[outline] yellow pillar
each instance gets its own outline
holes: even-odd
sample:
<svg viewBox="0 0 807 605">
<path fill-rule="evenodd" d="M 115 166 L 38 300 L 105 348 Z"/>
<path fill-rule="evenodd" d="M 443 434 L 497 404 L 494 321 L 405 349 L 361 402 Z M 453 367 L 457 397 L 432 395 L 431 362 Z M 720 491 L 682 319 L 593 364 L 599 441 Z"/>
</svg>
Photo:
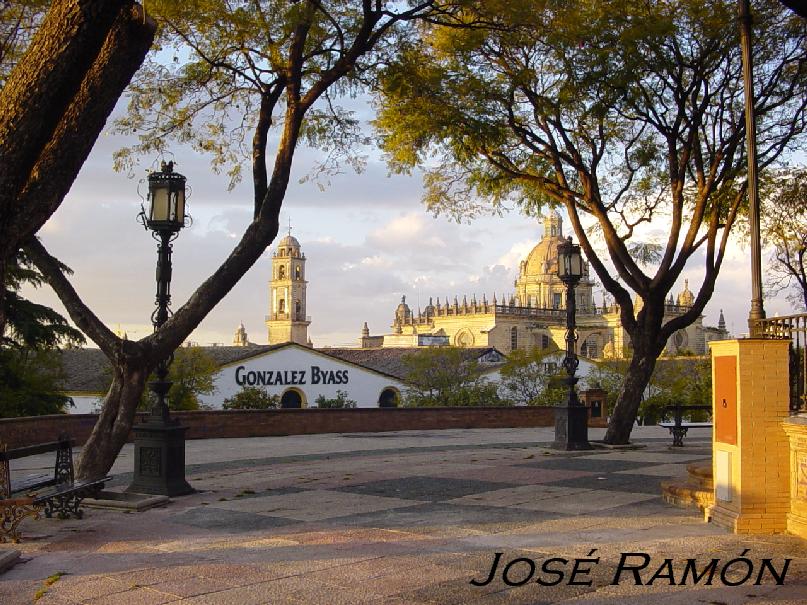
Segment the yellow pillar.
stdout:
<svg viewBox="0 0 807 605">
<path fill-rule="evenodd" d="M 784 424 L 784 429 L 790 439 L 790 445 L 791 455 L 790 462 L 791 482 L 790 486 L 791 502 L 791 507 L 787 522 L 788 531 L 807 540 L 807 416 L 799 415 L 788 419 Z"/>
<path fill-rule="evenodd" d="M 790 500 L 790 456 L 788 439 L 782 424 L 789 414 L 788 341 L 778 340 L 745 339 L 711 342 L 713 393 L 713 471 L 716 503 L 705 512 L 708 519 L 737 533 L 773 533 L 786 531 Z"/>
</svg>

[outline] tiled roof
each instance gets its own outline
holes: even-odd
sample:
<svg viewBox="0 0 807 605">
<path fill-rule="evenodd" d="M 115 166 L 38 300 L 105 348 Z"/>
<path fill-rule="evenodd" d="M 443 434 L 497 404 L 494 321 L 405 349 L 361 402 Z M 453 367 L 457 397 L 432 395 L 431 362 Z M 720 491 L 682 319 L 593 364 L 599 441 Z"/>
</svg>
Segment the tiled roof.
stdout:
<svg viewBox="0 0 807 605">
<path fill-rule="evenodd" d="M 421 347 L 390 347 L 386 348 L 368 348 L 364 349 L 346 348 L 331 348 L 319 349 L 319 351 L 331 356 L 390 375 L 401 380 L 406 380 L 408 372 L 404 360 L 406 356 L 425 350 Z M 461 349 L 464 359 L 468 361 L 477 359 L 490 352 L 496 350 L 491 347 L 469 347 Z"/>
<path fill-rule="evenodd" d="M 63 390 L 69 392 L 105 392 L 109 387 L 112 376 L 111 366 L 105 355 L 100 349 L 90 348 L 74 348 L 61 350 L 61 358 L 64 377 L 60 385 Z M 286 346 L 282 345 L 258 345 L 246 347 L 234 346 L 216 346 L 202 347 L 204 351 L 214 359 L 219 366 L 265 353 Z"/>
<path fill-rule="evenodd" d="M 105 355 L 100 349 L 86 348 L 74 348 L 61 351 L 61 355 L 64 378 L 59 386 L 66 392 L 104 392 L 108 389 L 112 376 L 111 367 Z M 424 350 L 413 348 L 374 348 L 370 349 L 332 348 L 315 349 L 316 352 L 384 374 L 400 380 L 407 380 L 407 370 L 403 357 Z M 256 345 L 247 347 L 233 346 L 209 346 L 201 348 L 221 366 L 289 346 L 290 342 L 276 345 Z M 462 349 L 464 358 L 468 360 L 474 360 L 496 350 L 491 347 L 471 347 Z"/>
</svg>

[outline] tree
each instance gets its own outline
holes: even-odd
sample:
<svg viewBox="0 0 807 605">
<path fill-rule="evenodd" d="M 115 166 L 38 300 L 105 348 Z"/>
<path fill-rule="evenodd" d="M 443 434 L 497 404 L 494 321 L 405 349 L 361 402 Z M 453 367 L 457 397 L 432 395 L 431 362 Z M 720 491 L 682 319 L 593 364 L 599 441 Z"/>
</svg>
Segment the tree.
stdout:
<svg viewBox="0 0 807 605">
<path fill-rule="evenodd" d="M 404 356 L 403 361 L 407 371 L 407 380 L 412 385 L 404 394 L 404 407 L 433 407 L 440 406 L 457 407 L 507 405 L 499 396 L 497 386 L 491 383 L 483 376 L 479 363 L 474 359 L 469 357 L 465 349 L 454 347 L 434 347 L 421 350 Z"/>
<path fill-rule="evenodd" d="M 4 283 L 7 263 L 34 235 L 62 202 L 124 88 L 142 62 L 154 36 L 154 23 L 146 18 L 140 6 L 130 0 L 53 0 L 34 35 L 30 36 L 30 22 L 40 22 L 42 2 L 4 3 L 0 15 L 0 70 L 3 85 L 0 91 L 0 283 Z M 0 289 L 0 334 L 5 323 L 4 291 Z"/>
<path fill-rule="evenodd" d="M 663 417 L 665 407 L 677 405 L 694 406 L 710 406 L 712 402 L 711 360 L 706 357 L 678 357 L 659 359 L 650 382 L 649 393 L 643 402 L 639 412 L 644 424 L 655 424 Z M 705 420 L 709 415 L 708 410 L 690 411 L 691 420 Z"/>
<path fill-rule="evenodd" d="M 545 0 L 522 0 L 514 2 L 470 2 L 466 12 L 491 26 L 471 32 L 439 25 L 422 28 L 422 38 L 384 71 L 378 127 L 393 169 L 405 171 L 418 164 L 427 166 L 426 206 L 460 219 L 490 208 L 514 201 L 531 214 L 548 205 L 564 207 L 581 246 L 601 282 L 619 305 L 622 325 L 630 339 L 632 358 L 605 436 L 606 443 L 626 443 L 656 360 L 671 336 L 697 319 L 711 296 L 729 236 L 746 195 L 742 72 L 735 3 L 726 0 L 638 3 L 617 2 L 568 3 Z M 759 165 L 763 170 L 803 143 L 807 103 L 807 30 L 805 22 L 770 0 L 755 2 L 756 36 L 765 42 L 754 46 Z M 700 255 L 703 259 L 704 278 L 693 305 L 682 313 L 665 317 L 665 300 L 686 266 Z M 652 222 L 654 230 L 663 226 L 667 233 L 657 242 L 642 240 L 641 227 Z M 648 244 L 659 252 L 647 257 Z M 595 249 L 602 241 L 606 256 Z M 642 305 L 634 307 L 634 292 Z"/>
<path fill-rule="evenodd" d="M 527 405 L 548 405 L 546 395 L 553 377 L 557 376 L 557 369 L 549 366 L 546 358 L 553 352 L 534 348 L 528 351 L 517 349 L 510 353 L 500 371 L 502 388 L 507 395 L 506 397 L 518 404 Z"/>
<path fill-rule="evenodd" d="M 42 285 L 43 278 L 23 253 L 18 253 L 8 264 L 3 288 L 7 312 L 7 320 L 4 331 L 0 333 L 0 417 L 12 417 L 62 413 L 71 402 L 70 398 L 59 393 L 59 382 L 62 377 L 60 359 L 55 352 L 56 347 L 77 345 L 84 342 L 84 336 L 68 324 L 67 320 L 54 310 L 26 299 L 19 294 L 20 287 L 25 283 L 38 287 Z M 64 271 L 70 270 L 63 266 Z"/>
<path fill-rule="evenodd" d="M 257 387 L 244 386 L 237 394 L 232 397 L 225 399 L 223 403 L 223 409 L 227 410 L 250 409 L 274 409 L 280 407 L 280 396 L 270 394 L 264 389 Z"/>
<path fill-rule="evenodd" d="M 765 188 L 767 193 L 763 198 L 763 211 L 761 215 L 763 240 L 773 248 L 766 275 L 766 284 L 769 295 L 774 295 L 784 291 L 788 299 L 795 308 L 807 311 L 807 169 L 802 168 L 772 178 Z"/>
<path fill-rule="evenodd" d="M 327 398 L 321 394 L 315 400 L 317 407 L 323 409 L 356 408 L 357 402 L 348 398 L 348 394 L 338 389 L 335 398 Z"/>
<path fill-rule="evenodd" d="M 199 346 L 179 347 L 174 354 L 173 360 L 169 369 L 168 379 L 172 382 L 168 395 L 170 409 L 179 410 L 194 410 L 200 408 L 198 395 L 212 395 L 215 391 L 214 378 L 219 368 L 215 360 Z"/>
<path fill-rule="evenodd" d="M 0 418 L 43 415 L 64 413 L 72 403 L 70 397 L 60 394 L 58 386 L 63 375 L 59 357 L 55 350 L 39 349 L 16 349 L 0 348 Z"/>
<path fill-rule="evenodd" d="M 142 97 L 133 94 L 129 117 L 122 127 L 137 128 L 141 138 L 134 154 L 161 150 L 167 140 L 194 141 L 200 149 L 213 154 L 214 167 L 224 165 L 249 131 L 252 135 L 249 145 L 254 195 L 254 218 L 226 260 L 156 332 L 138 341 L 122 341 L 111 332 L 83 301 L 43 247 L 34 241 L 28 249 L 76 324 L 100 347 L 111 361 L 114 375 L 97 423 L 83 449 L 76 473 L 81 477 L 101 476 L 108 471 L 128 436 L 147 377 L 159 361 L 170 355 L 249 269 L 277 235 L 280 209 L 284 200 L 296 147 L 304 141 L 330 151 L 352 149 L 356 122 L 334 105 L 334 96 L 354 90 L 393 44 L 413 31 L 406 23 L 438 14 L 431 0 L 389 8 L 381 3 L 324 2 L 317 0 L 291 2 L 273 0 L 232 3 L 221 0 L 180 2 L 150 1 L 149 9 L 161 26 L 159 44 L 163 49 L 177 49 L 175 64 L 147 66 L 144 77 L 150 82 Z M 279 131 L 273 159 L 267 154 L 270 130 Z M 223 116 L 236 111 L 239 122 L 234 130 Z M 125 164 L 129 155 L 125 151 L 118 159 Z M 194 135 L 201 131 L 209 133 L 200 139 Z"/>
<path fill-rule="evenodd" d="M 59 346 L 76 346 L 84 343 L 85 339 L 82 333 L 71 326 L 63 316 L 49 307 L 29 301 L 20 295 L 19 291 L 25 283 L 38 288 L 42 286 L 45 278 L 36 268 L 30 258 L 21 250 L 7 262 L 3 291 L 6 313 L 6 324 L 0 332 L 0 348 L 27 349 L 40 350 L 53 349 Z M 66 273 L 72 272 L 67 267 L 59 262 L 60 270 Z"/>
</svg>

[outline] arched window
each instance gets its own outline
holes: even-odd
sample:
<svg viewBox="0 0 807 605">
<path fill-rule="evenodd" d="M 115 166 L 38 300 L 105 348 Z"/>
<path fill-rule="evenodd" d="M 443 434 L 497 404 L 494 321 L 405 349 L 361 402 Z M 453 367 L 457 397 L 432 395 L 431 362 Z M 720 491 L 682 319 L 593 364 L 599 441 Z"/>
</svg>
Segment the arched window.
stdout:
<svg viewBox="0 0 807 605">
<path fill-rule="evenodd" d="M 285 279 L 286 274 L 285 267 L 286 266 L 282 265 L 278 268 L 278 279 Z"/>
<path fill-rule="evenodd" d="M 285 313 L 285 299 L 280 299 L 278 303 L 278 313 Z"/>
<path fill-rule="evenodd" d="M 295 278 L 297 281 L 301 280 L 302 275 L 301 268 L 299 265 L 295 267 Z"/>
<path fill-rule="evenodd" d="M 282 394 L 280 404 L 281 408 L 301 408 L 304 404 L 304 399 L 302 393 L 298 389 L 290 388 Z"/>
<path fill-rule="evenodd" d="M 379 397 L 378 403 L 379 407 L 398 407 L 400 399 L 400 395 L 397 389 L 392 387 L 388 387 L 383 389 Z"/>
<path fill-rule="evenodd" d="M 511 342 L 511 350 L 516 350 L 518 347 L 518 330 L 515 326 L 511 328 L 510 336 Z"/>
<path fill-rule="evenodd" d="M 295 302 L 295 309 L 296 319 L 298 320 L 302 320 L 302 308 L 301 303 L 299 300 Z"/>
</svg>

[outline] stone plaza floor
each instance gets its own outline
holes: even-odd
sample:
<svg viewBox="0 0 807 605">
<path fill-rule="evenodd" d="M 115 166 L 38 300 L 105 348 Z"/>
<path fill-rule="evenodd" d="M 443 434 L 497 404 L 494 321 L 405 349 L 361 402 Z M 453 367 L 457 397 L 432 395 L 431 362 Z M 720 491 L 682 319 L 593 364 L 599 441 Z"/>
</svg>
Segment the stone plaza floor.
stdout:
<svg viewBox="0 0 807 605">
<path fill-rule="evenodd" d="M 86 508 L 84 520 L 25 520 L 22 544 L 1 546 L 22 551 L 21 561 L 0 576 L 0 604 L 198 605 L 319 604 L 640 604 L 807 603 L 807 543 L 790 535 L 738 536 L 703 521 L 697 511 L 674 508 L 660 500 L 660 481 L 686 474 L 686 464 L 710 457 L 708 430 L 691 430 L 683 448 L 671 448 L 669 434 L 657 427 L 638 427 L 631 438 L 641 449 L 602 449 L 568 453 L 551 450 L 552 429 L 485 429 L 204 440 L 187 442 L 187 477 L 198 492 L 145 512 L 131 513 Z M 699 571 L 718 558 L 714 580 L 679 584 L 688 559 L 694 559 Z M 127 445 L 114 467 L 112 489 L 122 489 L 131 478 L 132 449 Z M 780 586 L 768 574 L 760 585 L 754 585 L 763 559 L 772 559 L 779 570 L 785 558 L 792 560 Z M 630 552 L 648 555 L 627 560 L 630 565 L 647 560 L 647 567 L 636 574 L 625 572 L 612 584 L 622 554 Z M 745 551 L 754 568 L 750 581 L 741 583 L 747 569 L 740 562 L 721 570 Z M 549 562 L 547 569 L 564 569 L 563 582 L 545 587 L 558 577 L 540 570 L 550 557 L 568 560 Z M 498 575 L 486 586 L 474 586 L 488 577 L 496 553 L 502 553 Z M 577 585 L 568 585 L 576 558 L 599 559 L 599 563 L 578 563 Z M 20 472 L 53 464 L 48 459 L 31 458 Z M 510 587 L 501 578 L 504 564 L 521 557 L 509 570 Z M 592 428 L 590 438 L 601 438 L 604 431 Z M 531 561 L 538 571 L 528 582 Z"/>
</svg>

